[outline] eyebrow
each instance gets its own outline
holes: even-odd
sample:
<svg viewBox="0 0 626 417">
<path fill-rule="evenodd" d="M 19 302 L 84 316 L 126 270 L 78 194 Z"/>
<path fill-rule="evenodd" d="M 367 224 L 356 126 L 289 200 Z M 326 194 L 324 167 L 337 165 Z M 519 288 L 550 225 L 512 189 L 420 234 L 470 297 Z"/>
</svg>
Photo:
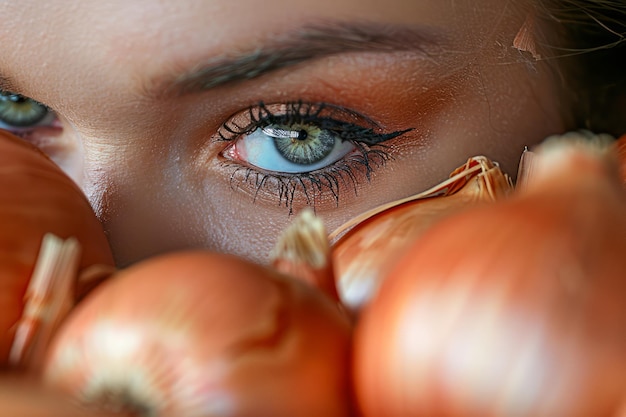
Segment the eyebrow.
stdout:
<svg viewBox="0 0 626 417">
<path fill-rule="evenodd" d="M 143 91 L 146 96 L 157 98 L 186 95 L 205 91 L 229 84 L 256 78 L 274 71 L 323 57 L 352 52 L 378 52 L 389 53 L 406 51 L 419 53 L 422 57 L 432 59 L 433 55 L 441 51 L 441 34 L 431 28 L 369 23 L 352 23 L 334 22 L 323 24 L 309 25 L 270 41 L 265 45 L 243 53 L 214 57 L 189 70 L 152 80 L 145 85 Z"/>
</svg>

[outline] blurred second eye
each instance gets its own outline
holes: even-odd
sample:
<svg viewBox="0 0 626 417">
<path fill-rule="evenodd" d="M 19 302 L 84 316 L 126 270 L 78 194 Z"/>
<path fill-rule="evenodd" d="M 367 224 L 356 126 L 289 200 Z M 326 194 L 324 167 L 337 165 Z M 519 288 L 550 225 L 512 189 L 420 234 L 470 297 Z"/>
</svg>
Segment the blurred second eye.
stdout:
<svg viewBox="0 0 626 417">
<path fill-rule="evenodd" d="M 22 95 L 0 90 L 0 130 L 5 130 L 19 137 L 35 146 L 44 153 L 62 169 L 78 184 L 82 183 L 83 158 L 81 144 L 78 140 L 76 135 L 72 134 L 71 129 L 66 129 L 67 124 L 60 119 L 55 112 L 45 105 Z"/>
<path fill-rule="evenodd" d="M 19 131 L 39 125 L 47 121 L 54 118 L 53 113 L 44 105 L 32 99 L 16 94 L 0 91 L 0 128 L 11 131 Z"/>
</svg>

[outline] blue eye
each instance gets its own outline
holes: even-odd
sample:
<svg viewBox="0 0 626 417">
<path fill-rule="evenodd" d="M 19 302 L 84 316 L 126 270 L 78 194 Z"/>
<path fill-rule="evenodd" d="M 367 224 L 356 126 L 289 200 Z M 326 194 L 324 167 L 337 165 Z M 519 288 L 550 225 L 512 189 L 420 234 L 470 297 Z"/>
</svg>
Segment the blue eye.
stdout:
<svg viewBox="0 0 626 417">
<path fill-rule="evenodd" d="M 341 159 L 356 148 L 352 142 L 342 140 L 330 130 L 307 124 L 295 124 L 290 126 L 278 125 L 270 125 L 262 128 L 258 128 L 251 133 L 239 138 L 234 145 L 234 151 L 240 159 L 256 167 L 269 171 L 287 173 L 302 173 L 318 170 L 330 165 Z"/>
<path fill-rule="evenodd" d="M 231 143 L 221 153 L 224 165 L 233 170 L 229 180 L 233 189 L 251 189 L 256 199 L 262 189 L 266 190 L 291 212 L 295 200 L 308 204 L 314 204 L 328 196 L 339 202 L 339 195 L 345 187 L 351 186 L 356 194 L 358 182 L 369 181 L 373 171 L 392 158 L 385 143 L 414 129 L 384 132 L 383 128 L 366 116 L 344 107 L 323 103 L 307 103 L 299 101 L 266 105 L 262 102 L 234 115 L 219 128 L 217 140 Z"/>
<path fill-rule="evenodd" d="M 38 126 L 42 126 L 50 124 L 55 120 L 55 114 L 44 105 L 36 101 L 18 94 L 0 91 L 0 129 L 7 130 L 16 133 L 26 131 Z"/>
<path fill-rule="evenodd" d="M 276 110 L 270 110 L 263 102 L 234 117 L 222 126 L 219 132 L 221 139 L 234 144 L 223 154 L 230 159 L 242 162 L 273 173 L 304 174 L 327 167 L 355 151 L 367 154 L 372 147 L 399 136 L 411 130 L 410 129 L 388 133 L 379 132 L 380 128 L 372 121 L 357 113 L 341 107 L 322 103 L 314 104 L 299 102 L 272 105 Z"/>
</svg>

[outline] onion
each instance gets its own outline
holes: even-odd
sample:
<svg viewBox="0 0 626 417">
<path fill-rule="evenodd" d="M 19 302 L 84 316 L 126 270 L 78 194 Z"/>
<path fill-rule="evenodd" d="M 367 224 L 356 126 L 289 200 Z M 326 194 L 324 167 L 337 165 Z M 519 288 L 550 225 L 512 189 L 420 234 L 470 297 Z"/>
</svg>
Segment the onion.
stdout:
<svg viewBox="0 0 626 417">
<path fill-rule="evenodd" d="M 113 258 L 101 225 L 97 219 L 84 195 L 72 180 L 44 154 L 28 143 L 0 129 L 0 311 L 0 366 L 6 365 L 8 354 L 24 308 L 24 298 L 38 255 L 44 235 L 51 233 L 64 239 L 73 238 L 81 249 L 76 268 L 82 270 L 95 264 L 113 266 Z M 32 301 L 44 307 L 49 299 L 37 299 Z M 21 321 L 28 328 L 33 323 Z M 19 350 L 24 350 L 27 346 L 22 346 Z"/>
<path fill-rule="evenodd" d="M 332 254 L 339 294 L 343 303 L 356 314 L 362 307 L 368 303 L 376 292 L 382 280 L 397 260 L 408 243 L 414 240 L 436 221 L 456 211 L 480 202 L 493 201 L 507 195 L 513 188 L 510 178 L 500 170 L 497 164 L 480 155 L 469 159 L 466 164 L 452 172 L 449 179 L 422 193 L 378 207 L 351 220 L 333 232 L 329 237 L 333 243 Z"/>
<path fill-rule="evenodd" d="M 551 140 L 537 150 L 537 170 L 531 182 L 512 198 L 457 214 L 436 225 L 415 242 L 386 279 L 373 303 L 366 309 L 356 329 L 354 367 L 356 397 L 365 417 L 448 416 L 618 417 L 626 411 L 626 195 L 620 183 L 616 164 L 606 146 L 592 142 Z"/>
<path fill-rule="evenodd" d="M 349 412 L 349 362 L 351 327 L 348 319 L 329 298 L 311 286 L 267 268 L 246 262 L 236 257 L 199 251 L 192 251 L 158 256 L 134 265 L 120 272 L 92 292 L 70 315 L 53 340 L 44 370 L 44 380 L 85 403 L 109 405 L 150 415 L 200 416 L 347 416 Z"/>
</svg>

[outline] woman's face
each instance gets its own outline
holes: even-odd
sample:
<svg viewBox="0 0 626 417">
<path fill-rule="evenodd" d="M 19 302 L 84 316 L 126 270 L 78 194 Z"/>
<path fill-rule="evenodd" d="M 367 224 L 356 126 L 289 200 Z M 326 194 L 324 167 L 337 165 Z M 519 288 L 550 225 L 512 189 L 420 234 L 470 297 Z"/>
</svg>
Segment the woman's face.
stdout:
<svg viewBox="0 0 626 417">
<path fill-rule="evenodd" d="M 311 205 L 331 230 L 356 215 L 374 206 L 419 192 L 439 182 L 471 156 L 485 154 L 513 175 L 522 149 L 563 128 L 550 69 L 513 47 L 513 41 L 527 17 L 522 8 L 497 0 L 318 0 L 314 2 L 231 0 L 122 1 L 70 0 L 47 2 L 26 0 L 0 2 L 2 17 L 0 56 L 1 89 L 40 101 L 54 111 L 42 119 L 30 116 L 40 110 L 35 103 L 16 102 L 0 119 L 0 127 L 17 132 L 49 153 L 83 188 L 104 225 L 120 266 L 163 251 L 202 246 L 264 262 L 278 235 L 300 209 Z"/>
</svg>

